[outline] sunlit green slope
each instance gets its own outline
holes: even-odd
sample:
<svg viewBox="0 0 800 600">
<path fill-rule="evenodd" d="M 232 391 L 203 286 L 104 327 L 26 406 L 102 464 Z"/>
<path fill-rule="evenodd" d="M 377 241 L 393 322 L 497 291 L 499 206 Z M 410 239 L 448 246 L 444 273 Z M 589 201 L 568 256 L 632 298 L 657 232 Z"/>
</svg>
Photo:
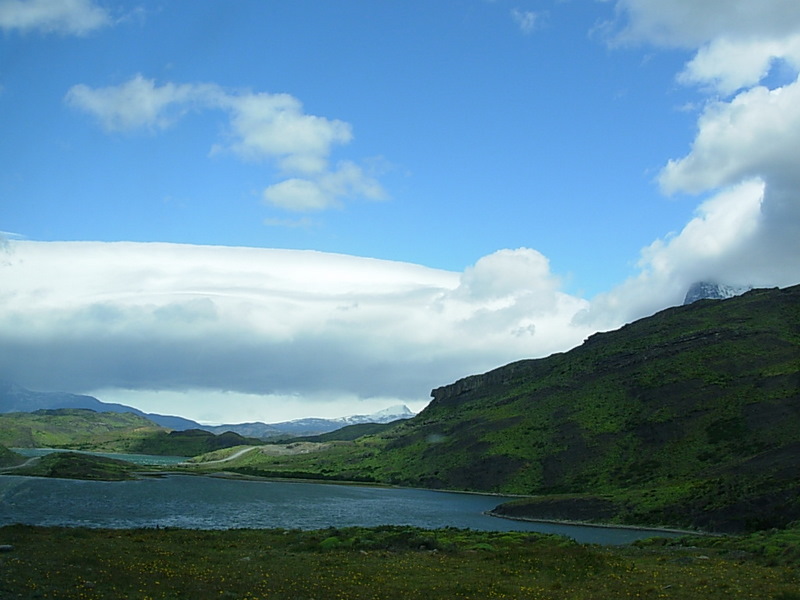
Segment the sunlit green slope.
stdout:
<svg viewBox="0 0 800 600">
<path fill-rule="evenodd" d="M 89 449 L 110 449 L 118 451 L 124 451 L 141 438 L 163 429 L 146 418 L 130 413 L 100 413 L 87 409 L 44 409 L 29 413 L 8 413 L 0 414 L 0 444 L 10 447 L 43 447 Z"/>
</svg>

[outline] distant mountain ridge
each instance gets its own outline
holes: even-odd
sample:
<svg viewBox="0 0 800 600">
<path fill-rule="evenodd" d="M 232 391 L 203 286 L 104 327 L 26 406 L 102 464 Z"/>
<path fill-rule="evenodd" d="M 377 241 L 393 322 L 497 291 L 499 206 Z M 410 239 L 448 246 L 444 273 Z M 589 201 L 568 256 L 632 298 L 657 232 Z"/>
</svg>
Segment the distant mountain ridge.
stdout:
<svg viewBox="0 0 800 600">
<path fill-rule="evenodd" d="M 11 382 L 0 380 L 0 413 L 21 412 L 32 412 L 42 409 L 60 409 L 64 408 L 81 409 L 89 409 L 98 412 L 131 413 L 144 417 L 157 424 L 168 429 L 181 430 L 200 428 L 199 424 L 189 419 L 177 416 L 164 415 L 153 413 L 146 413 L 136 408 L 120 404 L 103 402 L 92 396 L 62 392 L 43 392 L 30 390 Z"/>
<path fill-rule="evenodd" d="M 384 424 L 416 416 L 406 405 L 395 405 L 374 413 L 365 415 L 355 415 L 330 419 L 311 417 L 269 424 L 261 422 L 253 422 L 238 424 L 226 424 L 214 426 L 204 425 L 198 425 L 197 428 L 217 434 L 230 431 L 244 436 L 255 437 L 263 439 L 281 436 L 311 436 L 325 434 L 350 425 L 371 423 Z"/>
<path fill-rule="evenodd" d="M 131 413 L 144 417 L 162 427 L 177 431 L 184 431 L 192 429 L 207 431 L 216 434 L 231 432 L 246 437 L 265 439 L 280 436 L 304 436 L 324 434 L 349 425 L 369 423 L 388 423 L 398 420 L 413 417 L 415 413 L 411 412 L 405 405 L 396 405 L 369 415 L 356 415 L 329 419 L 317 418 L 306 418 L 271 424 L 259 422 L 213 426 L 204 425 L 183 417 L 144 412 L 136 408 L 121 404 L 104 402 L 92 396 L 62 392 L 48 392 L 32 391 L 10 382 L 0 380 L 0 413 L 21 412 L 31 412 L 42 409 L 89 409 L 98 412 Z"/>
</svg>

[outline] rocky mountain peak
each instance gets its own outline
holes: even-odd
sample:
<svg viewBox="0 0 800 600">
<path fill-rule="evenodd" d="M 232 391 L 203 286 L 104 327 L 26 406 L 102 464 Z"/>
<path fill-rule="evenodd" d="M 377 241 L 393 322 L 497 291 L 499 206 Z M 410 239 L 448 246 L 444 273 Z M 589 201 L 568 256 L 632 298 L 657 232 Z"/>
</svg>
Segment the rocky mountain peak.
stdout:
<svg viewBox="0 0 800 600">
<path fill-rule="evenodd" d="M 740 295 L 752 289 L 752 286 L 732 286 L 709 281 L 700 281 L 695 283 L 690 286 L 686 294 L 683 304 L 687 305 L 702 299 L 712 299 L 714 300 L 725 299 Z"/>
</svg>

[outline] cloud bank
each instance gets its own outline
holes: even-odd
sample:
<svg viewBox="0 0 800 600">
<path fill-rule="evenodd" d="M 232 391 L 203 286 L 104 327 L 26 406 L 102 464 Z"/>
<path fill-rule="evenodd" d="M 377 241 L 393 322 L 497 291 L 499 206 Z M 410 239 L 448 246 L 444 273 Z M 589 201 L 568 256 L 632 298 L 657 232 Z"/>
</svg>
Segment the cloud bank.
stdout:
<svg viewBox="0 0 800 600">
<path fill-rule="evenodd" d="M 581 342 L 591 332 L 570 322 L 575 314 L 586 308 L 586 302 L 563 293 L 544 256 L 530 249 L 504 250 L 483 258 L 462 274 L 402 263 L 307 251 L 133 243 L 33 242 L 11 240 L 0 270 L 0 371 L 8 378 L 33 388 L 82 391 L 137 390 L 139 394 L 192 391 L 196 401 L 184 414 L 219 421 L 233 406 L 213 406 L 211 399 L 227 393 L 262 399 L 251 419 L 276 420 L 287 400 L 335 403 L 338 413 L 357 412 L 362 400 L 401 401 L 422 408 L 432 387 L 527 356 L 549 354 Z"/>
<path fill-rule="evenodd" d="M 335 147 L 347 144 L 353 137 L 351 124 L 305 113 L 301 102 L 290 95 L 244 91 L 232 92 L 212 83 L 194 84 L 158 83 L 139 74 L 124 83 L 114 86 L 95 88 L 82 84 L 75 85 L 66 93 L 65 101 L 68 105 L 90 115 L 109 133 L 145 130 L 155 133 L 175 125 L 183 116 L 193 111 L 222 110 L 228 117 L 226 141 L 212 143 L 210 154 L 229 153 L 249 162 L 267 162 L 275 166 L 284 180 L 264 188 L 263 198 L 266 203 L 281 209 L 298 212 L 320 211 L 341 206 L 343 199 L 357 197 L 373 200 L 385 199 L 386 194 L 379 182 L 360 166 L 350 160 L 331 165 L 330 156 Z"/>
</svg>

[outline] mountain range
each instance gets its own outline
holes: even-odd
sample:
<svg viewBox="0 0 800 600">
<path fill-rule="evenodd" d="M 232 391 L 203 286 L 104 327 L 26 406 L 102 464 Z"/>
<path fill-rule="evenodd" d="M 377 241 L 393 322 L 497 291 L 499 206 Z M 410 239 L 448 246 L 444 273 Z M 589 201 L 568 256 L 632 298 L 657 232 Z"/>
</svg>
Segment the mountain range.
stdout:
<svg viewBox="0 0 800 600">
<path fill-rule="evenodd" d="M 402 419 L 412 418 L 414 414 L 404 405 L 396 405 L 369 415 L 356 415 L 330 419 L 316 418 L 306 418 L 270 424 L 258 422 L 212 426 L 204 425 L 183 417 L 144 412 L 136 408 L 121 404 L 104 402 L 92 396 L 60 392 L 50 392 L 32 391 L 10 382 L 0 380 L 0 413 L 23 412 L 32 412 L 43 409 L 89 409 L 97 412 L 130 413 L 143 417 L 164 428 L 176 431 L 197 430 L 207 431 L 218 435 L 229 431 L 245 437 L 266 439 L 281 436 L 307 436 L 328 433 L 349 425 L 369 423 L 388 423 Z"/>
<path fill-rule="evenodd" d="M 265 439 L 280 436 L 312 436 L 328 433 L 347 426 L 371 423 L 385 424 L 413 417 L 416 414 L 409 410 L 407 406 L 401 404 L 392 406 L 372 414 L 358 415 L 327 419 L 311 417 L 269 424 L 259 422 L 213 426 L 199 424 L 197 428 L 217 434 L 229 431 L 245 436 Z"/>
</svg>

